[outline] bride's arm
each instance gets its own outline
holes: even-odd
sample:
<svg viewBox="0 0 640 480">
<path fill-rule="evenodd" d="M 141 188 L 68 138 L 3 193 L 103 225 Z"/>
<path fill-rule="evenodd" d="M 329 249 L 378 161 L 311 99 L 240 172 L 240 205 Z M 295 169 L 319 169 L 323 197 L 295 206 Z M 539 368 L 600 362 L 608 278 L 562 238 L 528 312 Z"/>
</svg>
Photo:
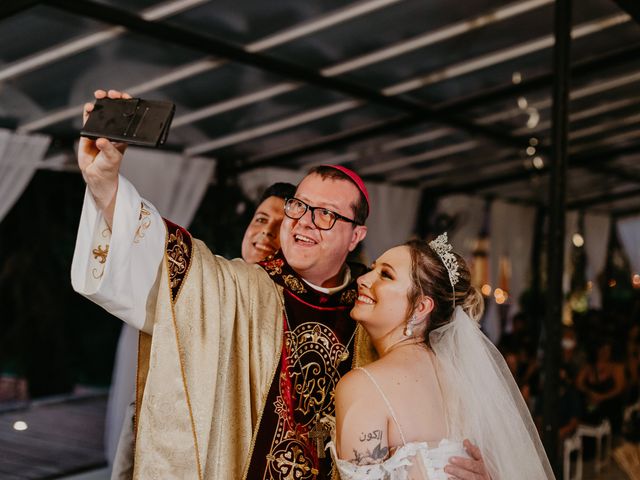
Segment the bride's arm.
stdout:
<svg viewBox="0 0 640 480">
<path fill-rule="evenodd" d="M 386 407 L 378 401 L 376 392 L 371 388 L 371 384 L 360 371 L 351 371 L 341 379 L 336 388 L 335 394 L 336 412 L 336 447 L 339 458 L 357 465 L 367 465 L 380 463 L 389 457 L 389 451 Z"/>
</svg>

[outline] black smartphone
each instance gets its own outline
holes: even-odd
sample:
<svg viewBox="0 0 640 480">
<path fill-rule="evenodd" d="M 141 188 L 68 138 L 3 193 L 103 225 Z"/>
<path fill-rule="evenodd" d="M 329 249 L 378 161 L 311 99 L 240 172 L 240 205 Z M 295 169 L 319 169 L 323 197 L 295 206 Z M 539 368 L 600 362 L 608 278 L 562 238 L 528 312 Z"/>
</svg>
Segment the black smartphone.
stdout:
<svg viewBox="0 0 640 480">
<path fill-rule="evenodd" d="M 175 106 L 172 102 L 144 100 L 140 98 L 124 99 L 101 98 L 96 100 L 94 107 L 80 133 L 82 136 L 95 139 L 100 138 L 106 138 L 113 141 L 124 142 L 133 145 L 152 147 L 158 147 L 166 142 L 170 126 L 175 110 Z"/>
</svg>

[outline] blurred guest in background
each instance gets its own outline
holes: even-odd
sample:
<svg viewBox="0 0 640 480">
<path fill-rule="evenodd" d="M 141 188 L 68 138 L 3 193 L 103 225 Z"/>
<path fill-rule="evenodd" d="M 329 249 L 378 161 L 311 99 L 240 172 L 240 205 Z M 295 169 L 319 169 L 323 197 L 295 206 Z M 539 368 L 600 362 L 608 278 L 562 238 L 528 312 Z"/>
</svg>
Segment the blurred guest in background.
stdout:
<svg viewBox="0 0 640 480">
<path fill-rule="evenodd" d="M 588 353 L 587 364 L 583 366 L 578 375 L 576 381 L 577 388 L 584 396 L 584 409 L 582 421 L 592 424 L 598 424 L 605 418 L 610 420 L 614 432 L 620 432 L 622 420 L 622 412 L 623 394 L 625 390 L 624 365 L 612 359 L 612 344 L 610 340 L 601 339 L 593 344 Z"/>
</svg>

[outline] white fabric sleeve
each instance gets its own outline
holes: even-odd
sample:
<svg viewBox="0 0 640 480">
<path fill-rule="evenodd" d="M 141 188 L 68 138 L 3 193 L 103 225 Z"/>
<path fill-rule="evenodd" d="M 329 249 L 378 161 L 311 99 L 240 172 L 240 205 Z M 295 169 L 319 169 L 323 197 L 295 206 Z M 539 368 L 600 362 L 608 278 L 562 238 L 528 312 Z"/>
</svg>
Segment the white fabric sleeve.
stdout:
<svg viewBox="0 0 640 480">
<path fill-rule="evenodd" d="M 130 182 L 120 175 L 118 187 L 112 230 L 110 231 L 90 192 L 86 190 L 71 270 L 71 277 L 73 289 L 131 326 L 150 334 L 152 330 L 154 301 L 157 294 L 158 278 L 165 245 L 166 228 L 163 220 L 153 205 L 142 198 Z"/>
</svg>

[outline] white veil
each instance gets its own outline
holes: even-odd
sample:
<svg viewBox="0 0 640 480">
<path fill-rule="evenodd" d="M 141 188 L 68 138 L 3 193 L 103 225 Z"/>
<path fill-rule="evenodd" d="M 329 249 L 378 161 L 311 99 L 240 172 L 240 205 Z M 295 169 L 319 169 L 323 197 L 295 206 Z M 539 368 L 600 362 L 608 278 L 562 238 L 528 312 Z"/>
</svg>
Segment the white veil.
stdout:
<svg viewBox="0 0 640 480">
<path fill-rule="evenodd" d="M 454 311 L 452 321 L 430 333 L 430 343 L 435 355 L 444 395 L 450 436 L 458 440 L 468 438 L 480 448 L 488 471 L 494 480 L 538 480 L 555 478 L 528 409 L 512 376 L 501 354 L 461 307 L 457 306 Z"/>
</svg>

